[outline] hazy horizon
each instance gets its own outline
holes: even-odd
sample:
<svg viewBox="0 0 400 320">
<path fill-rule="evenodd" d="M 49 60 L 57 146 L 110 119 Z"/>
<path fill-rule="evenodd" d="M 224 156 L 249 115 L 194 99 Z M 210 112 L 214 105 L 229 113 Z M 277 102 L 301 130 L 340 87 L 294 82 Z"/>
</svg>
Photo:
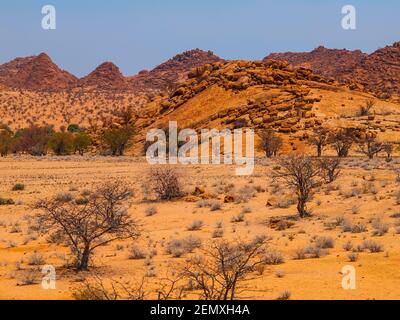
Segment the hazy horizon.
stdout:
<svg viewBox="0 0 400 320">
<path fill-rule="evenodd" d="M 34 0 L 24 4 L 22 0 L 12 1 L 6 0 L 1 3 L 0 26 L 0 36 L 3 41 L 3 48 L 0 52 L 0 63 L 5 63 L 17 57 L 36 55 L 45 51 L 57 65 L 79 77 L 86 75 L 103 62 L 110 61 L 119 66 L 124 75 L 133 75 L 144 69 L 151 69 L 179 53 L 196 48 L 212 51 L 223 59 L 261 59 L 272 52 L 301 51 L 309 51 L 321 45 L 329 48 L 354 50 L 359 49 L 368 53 L 400 40 L 400 21 L 398 17 L 400 10 L 400 2 L 393 0 L 386 0 L 378 3 L 372 0 L 332 1 L 323 2 L 314 0 L 296 1 L 292 0 L 274 1 L 250 0 L 245 2 L 237 0 L 204 1 L 197 3 L 193 1 L 171 0 L 166 3 L 160 0 L 144 1 L 134 1 L 122 0 L 113 2 L 89 0 L 82 4 L 75 0 L 68 1 L 54 0 L 50 2 Z M 357 30 L 343 30 L 340 23 L 342 18 L 341 9 L 346 4 L 353 4 L 357 10 Z M 41 25 L 42 16 L 41 7 L 47 4 L 55 5 L 57 12 L 57 30 L 42 30 Z"/>
</svg>

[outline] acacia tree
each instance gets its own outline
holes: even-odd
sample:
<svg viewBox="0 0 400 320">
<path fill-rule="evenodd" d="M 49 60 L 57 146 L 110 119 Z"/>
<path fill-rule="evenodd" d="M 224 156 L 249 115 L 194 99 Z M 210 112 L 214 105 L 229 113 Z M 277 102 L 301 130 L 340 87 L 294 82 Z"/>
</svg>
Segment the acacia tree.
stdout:
<svg viewBox="0 0 400 320">
<path fill-rule="evenodd" d="M 324 128 L 319 128 L 315 130 L 314 130 L 313 134 L 309 137 L 308 142 L 311 145 L 316 147 L 317 153 L 317 157 L 321 158 L 323 151 L 323 150 L 328 143 L 330 135 L 330 133 L 328 129 Z"/>
<path fill-rule="evenodd" d="M 321 174 L 320 167 L 316 165 L 311 157 L 307 157 L 303 155 L 290 155 L 290 156 L 283 158 L 278 161 L 278 166 L 274 169 L 273 176 L 274 179 L 282 181 L 288 187 L 295 190 L 297 197 L 297 210 L 301 218 L 309 216 L 306 206 L 307 203 L 311 198 L 313 190 L 320 184 L 319 178 Z"/>
<path fill-rule="evenodd" d="M 248 278 L 249 274 L 255 271 L 256 267 L 264 262 L 263 258 L 267 239 L 264 237 L 257 237 L 249 242 L 238 241 L 234 243 L 226 241 L 219 241 L 212 243 L 208 249 L 204 249 L 204 254 L 195 256 L 188 259 L 183 269 L 182 273 L 183 277 L 193 284 L 196 289 L 200 290 L 200 298 L 206 300 L 234 300 L 239 289 L 240 284 Z"/>
<path fill-rule="evenodd" d="M 393 144 L 389 142 L 385 142 L 387 143 L 384 143 L 382 147 L 382 152 L 383 150 L 386 154 L 386 159 L 387 161 L 391 161 L 392 160 L 393 148 Z"/>
<path fill-rule="evenodd" d="M 271 158 L 269 157 L 276 156 L 278 152 L 282 147 L 283 145 L 283 141 L 281 137 L 277 136 L 275 132 L 271 129 L 267 129 L 262 131 L 259 135 L 261 139 L 260 147 L 265 153 L 266 157 Z"/>
<path fill-rule="evenodd" d="M 334 182 L 338 177 L 340 173 L 340 162 L 341 164 L 340 158 L 322 158 L 324 159 L 319 159 L 318 164 L 321 170 L 321 174 L 324 180 L 327 184 Z"/>
<path fill-rule="evenodd" d="M 74 140 L 73 134 L 69 132 L 61 131 L 62 132 L 57 132 L 52 135 L 49 140 L 48 144 L 49 146 L 53 151 L 56 155 L 68 155 L 72 152 L 73 144 L 73 138 Z"/>
<path fill-rule="evenodd" d="M 121 240 L 131 238 L 135 239 L 139 236 L 138 225 L 136 221 L 129 216 L 126 203 L 128 199 L 132 197 L 132 192 L 120 182 L 118 181 L 100 187 L 84 199 L 86 201 L 66 201 L 58 197 L 48 200 L 42 200 L 37 203 L 35 207 L 41 211 L 36 220 L 41 232 L 52 233 L 63 238 L 69 245 L 76 259 L 76 269 L 80 271 L 88 269 L 90 258 L 96 248 L 106 245 L 116 240 Z"/>
<path fill-rule="evenodd" d="M 85 132 L 77 132 L 74 137 L 73 144 L 74 152 L 78 152 L 80 154 L 79 155 L 83 156 L 84 154 L 89 148 L 92 142 L 92 141 L 89 135 Z"/>
<path fill-rule="evenodd" d="M 364 154 L 368 156 L 369 159 L 373 159 L 378 153 L 382 151 L 384 147 L 383 143 L 378 141 L 376 136 L 375 135 L 371 133 L 367 133 L 364 137 L 359 139 L 358 141 L 359 151 Z"/>
<path fill-rule="evenodd" d="M 343 158 L 348 156 L 351 148 L 352 147 L 355 140 L 354 135 L 354 130 L 350 128 L 339 129 L 332 137 L 331 142 L 332 147 L 336 150 L 338 157 L 339 157 Z"/>
<path fill-rule="evenodd" d="M 54 132 L 53 127 L 51 126 L 38 127 L 38 126 L 33 125 L 28 128 L 21 129 L 16 131 L 14 137 L 14 141 L 13 145 L 14 149 L 13 152 L 25 152 L 31 155 L 36 156 L 42 156 L 47 154 L 49 141 Z"/>
<path fill-rule="evenodd" d="M 13 141 L 13 133 L 11 129 L 7 126 L 5 125 L 1 125 L 0 128 L 0 154 L 2 157 L 7 156 L 11 148 Z"/>
<path fill-rule="evenodd" d="M 134 134 L 134 130 L 132 126 L 122 126 L 118 128 L 109 128 L 102 134 L 101 138 L 104 146 L 110 151 L 113 156 L 123 156 L 126 149 L 130 146 L 132 138 Z"/>
</svg>

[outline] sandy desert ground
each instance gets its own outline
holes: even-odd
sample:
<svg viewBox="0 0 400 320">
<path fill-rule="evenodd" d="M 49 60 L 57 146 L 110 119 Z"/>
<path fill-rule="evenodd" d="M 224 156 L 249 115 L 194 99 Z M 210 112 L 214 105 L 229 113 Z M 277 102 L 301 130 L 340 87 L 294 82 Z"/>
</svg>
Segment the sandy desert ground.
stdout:
<svg viewBox="0 0 400 320">
<path fill-rule="evenodd" d="M 177 267 L 186 257 L 175 258 L 165 252 L 166 243 L 173 239 L 182 239 L 191 235 L 202 240 L 203 245 L 216 240 L 212 237 L 217 225 L 222 223 L 223 240 L 251 239 L 256 235 L 268 235 L 268 249 L 280 252 L 284 259 L 279 265 L 265 265 L 265 269 L 253 274 L 238 298 L 265 299 L 276 299 L 286 292 L 290 292 L 290 299 L 400 299 L 400 276 L 399 272 L 400 254 L 400 193 L 395 171 L 400 162 L 397 158 L 388 164 L 384 159 L 351 158 L 343 160 L 341 174 L 337 182 L 319 188 L 309 206 L 313 214 L 311 218 L 286 222 L 286 217 L 296 214 L 296 207 L 293 203 L 293 193 L 271 179 L 270 173 L 275 163 L 271 160 L 258 160 L 253 176 L 239 177 L 234 175 L 235 166 L 178 166 L 186 191 L 191 194 L 199 186 L 214 205 L 214 211 L 198 198 L 191 196 L 175 201 L 162 202 L 143 200 L 142 185 L 147 183 L 144 178 L 149 166 L 144 159 L 127 157 L 117 158 L 100 157 L 88 158 L 71 157 L 65 158 L 46 157 L 37 159 L 25 157 L 0 159 L 1 197 L 14 199 L 15 205 L 0 205 L 0 299 L 72 299 L 73 289 L 94 272 L 104 278 L 132 281 L 147 273 L 154 279 Z M 78 273 L 66 266 L 70 260 L 68 248 L 50 243 L 45 236 L 38 236 L 29 230 L 28 221 L 38 212 L 31 207 L 37 201 L 64 192 L 76 197 L 85 190 L 116 179 L 123 180 L 135 190 L 135 196 L 129 213 L 140 220 L 142 234 L 137 241 L 115 242 L 96 251 L 90 272 Z M 325 249 L 319 258 L 295 259 L 300 250 L 315 242 L 319 236 L 334 240 L 333 248 Z M 56 290 L 42 289 L 40 267 L 45 264 L 55 265 L 57 273 Z M 357 274 L 356 290 L 343 290 L 341 269 L 347 265 L 355 266 Z M 128 259 L 131 246 L 142 248 L 146 252 L 152 251 L 152 258 Z M 382 245 L 378 253 L 372 253 L 360 246 L 367 239 Z M 224 203 L 224 197 L 229 193 L 242 196 L 242 203 Z M 188 227 L 194 221 L 203 221 L 203 226 L 198 231 L 188 231 Z M 24 190 L 11 191 L 17 183 L 24 184 Z M 277 226 L 270 223 L 271 219 L 280 221 Z M 352 244 L 356 253 L 352 253 L 348 241 Z M 357 258 L 355 262 L 348 260 L 352 256 Z M 242 213 L 242 219 L 236 219 Z"/>
</svg>

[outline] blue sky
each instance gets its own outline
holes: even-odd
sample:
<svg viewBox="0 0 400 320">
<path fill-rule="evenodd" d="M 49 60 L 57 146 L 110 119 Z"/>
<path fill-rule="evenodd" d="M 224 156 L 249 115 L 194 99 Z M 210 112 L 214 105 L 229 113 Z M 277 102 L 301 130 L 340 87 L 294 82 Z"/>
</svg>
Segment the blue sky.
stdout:
<svg viewBox="0 0 400 320">
<path fill-rule="evenodd" d="M 78 76 L 83 76 L 105 61 L 111 61 L 117 64 L 125 75 L 132 75 L 143 69 L 150 69 L 174 55 L 186 50 L 197 48 L 214 51 L 218 55 L 227 59 L 261 59 L 270 52 L 293 51 L 308 51 L 320 45 L 335 48 L 361 49 L 368 52 L 400 40 L 400 0 L 349 0 L 345 1 L 329 0 L 122 0 L 1 0 L 0 7 L 0 64 L 19 56 L 24 56 L 47 52 L 58 65 Z M 346 3 L 356 6 L 358 22 L 357 30 L 346 31 L 341 28 L 341 9 Z M 44 31 L 41 27 L 41 7 L 47 4 L 55 5 L 57 12 L 57 30 Z"/>
</svg>

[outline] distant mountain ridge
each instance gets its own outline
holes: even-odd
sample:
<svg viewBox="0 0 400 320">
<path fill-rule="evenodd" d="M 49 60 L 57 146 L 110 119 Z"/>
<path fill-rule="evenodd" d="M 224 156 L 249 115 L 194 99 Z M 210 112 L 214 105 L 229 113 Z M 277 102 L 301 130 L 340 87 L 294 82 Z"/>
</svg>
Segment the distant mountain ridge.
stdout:
<svg viewBox="0 0 400 320">
<path fill-rule="evenodd" d="M 42 53 L 37 56 L 33 56 L 24 58 L 17 58 L 0 66 L 0 84 L 11 88 L 33 90 L 42 90 L 57 91 L 67 89 L 76 85 L 78 79 L 74 76 L 66 71 L 60 69 L 57 65 L 53 63 L 50 57 L 46 53 Z"/>
<path fill-rule="evenodd" d="M 128 91 L 140 95 L 155 94 L 173 90 L 188 78 L 189 73 L 193 69 L 217 62 L 225 61 L 210 51 L 195 49 L 177 55 L 150 71 L 144 70 L 133 76 L 125 77 L 116 65 L 111 62 L 104 62 L 86 76 L 80 79 L 58 67 L 46 53 L 24 58 L 17 58 L 0 66 L 0 87 L 21 90 L 44 91 L 60 91 L 78 89 L 108 91 Z M 315 74 L 333 78 L 339 81 L 349 83 L 357 83 L 357 88 L 362 88 L 375 93 L 378 97 L 385 98 L 392 96 L 400 97 L 400 41 L 378 50 L 371 54 L 366 54 L 359 50 L 329 49 L 321 46 L 309 52 L 297 52 L 273 53 L 264 58 L 264 62 L 270 60 L 284 60 L 296 67 L 311 69 Z"/>
<path fill-rule="evenodd" d="M 17 58 L 0 66 L 0 85 L 13 89 L 19 89 L 39 91 L 60 91 L 69 89 L 80 88 L 91 90 L 131 91 L 141 93 L 157 92 L 168 89 L 185 80 L 191 69 L 211 63 L 222 60 L 210 51 L 203 51 L 199 49 L 194 49 L 177 55 L 166 62 L 149 71 L 142 71 L 137 75 L 129 77 L 124 77 L 119 68 L 111 62 L 105 62 L 100 65 L 93 71 L 84 77 L 80 79 L 58 67 L 47 54 L 42 53 L 37 56 L 33 56 L 24 58 Z"/>
<path fill-rule="evenodd" d="M 369 55 L 358 50 L 352 51 L 347 50 L 329 49 L 323 47 L 319 47 L 310 52 L 302 52 L 296 53 L 292 52 L 280 53 L 272 53 L 263 60 L 284 60 L 296 67 L 305 67 L 310 69 L 314 72 L 321 75 L 331 77 L 343 82 L 357 82 L 361 84 L 371 91 L 375 92 L 378 96 L 385 97 L 389 95 L 395 95 L 400 96 L 400 42 L 397 42 L 392 45 L 382 48 Z"/>
</svg>

